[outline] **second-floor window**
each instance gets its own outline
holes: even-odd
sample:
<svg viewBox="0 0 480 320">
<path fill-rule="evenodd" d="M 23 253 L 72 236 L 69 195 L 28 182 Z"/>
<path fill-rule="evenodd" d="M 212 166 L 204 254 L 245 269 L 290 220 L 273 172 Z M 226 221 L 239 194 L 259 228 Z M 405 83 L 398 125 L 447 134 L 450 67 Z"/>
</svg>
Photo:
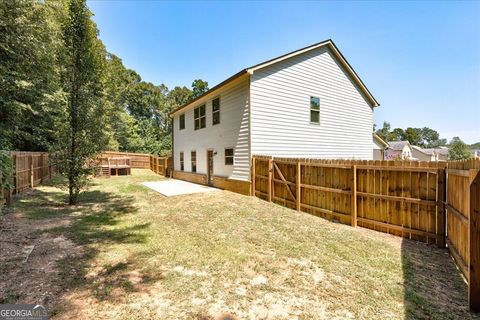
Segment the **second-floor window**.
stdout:
<svg viewBox="0 0 480 320">
<path fill-rule="evenodd" d="M 220 98 L 216 98 L 212 100 L 212 125 L 215 125 L 220 123 Z"/>
<path fill-rule="evenodd" d="M 206 121 L 205 104 L 194 109 L 194 129 L 196 130 L 201 129 L 206 127 Z"/>
<path fill-rule="evenodd" d="M 319 124 L 320 122 L 320 98 L 311 96 L 310 99 L 310 122 L 313 123 Z"/>
<path fill-rule="evenodd" d="M 191 151 L 191 172 L 195 172 L 197 171 L 196 158 L 196 151 Z"/>
<path fill-rule="evenodd" d="M 180 152 L 180 170 L 183 171 L 184 171 L 184 152 Z"/>
<path fill-rule="evenodd" d="M 179 118 L 179 128 L 180 130 L 185 129 L 185 114 L 181 114 Z"/>
</svg>

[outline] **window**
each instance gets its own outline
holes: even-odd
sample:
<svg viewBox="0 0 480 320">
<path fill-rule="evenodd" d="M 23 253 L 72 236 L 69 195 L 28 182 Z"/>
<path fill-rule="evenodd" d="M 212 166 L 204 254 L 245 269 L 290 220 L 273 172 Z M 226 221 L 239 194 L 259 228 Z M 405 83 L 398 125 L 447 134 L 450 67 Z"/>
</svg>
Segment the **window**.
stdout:
<svg viewBox="0 0 480 320">
<path fill-rule="evenodd" d="M 225 165 L 233 165 L 234 161 L 234 149 L 232 148 L 226 148 L 225 151 Z"/>
<path fill-rule="evenodd" d="M 201 129 L 206 127 L 206 122 L 205 105 L 203 105 L 194 109 L 194 129 L 196 130 Z"/>
<path fill-rule="evenodd" d="M 212 100 L 212 125 L 215 125 L 220 123 L 220 98 L 216 98 Z"/>
<path fill-rule="evenodd" d="M 313 97 L 310 97 L 310 122 L 313 123 L 320 123 L 320 98 L 311 96 Z"/>
<path fill-rule="evenodd" d="M 191 172 L 196 172 L 197 167 L 196 164 L 196 151 L 191 151 Z"/>
<path fill-rule="evenodd" d="M 184 152 L 180 152 L 180 171 L 184 171 Z"/>
<path fill-rule="evenodd" d="M 185 129 L 185 114 L 181 114 L 179 118 L 179 128 L 180 130 Z"/>
</svg>

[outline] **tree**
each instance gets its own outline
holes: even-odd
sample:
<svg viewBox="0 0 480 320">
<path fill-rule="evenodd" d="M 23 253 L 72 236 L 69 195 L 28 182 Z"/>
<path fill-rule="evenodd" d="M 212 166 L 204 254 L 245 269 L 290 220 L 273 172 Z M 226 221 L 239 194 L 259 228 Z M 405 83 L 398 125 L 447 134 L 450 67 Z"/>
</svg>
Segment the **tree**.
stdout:
<svg viewBox="0 0 480 320">
<path fill-rule="evenodd" d="M 434 130 L 427 127 L 417 128 L 409 127 L 405 130 L 398 128 L 391 130 L 391 126 L 389 122 L 384 122 L 382 128 L 376 131 L 379 136 L 386 141 L 402 141 L 406 140 L 410 142 L 410 144 L 422 147 L 433 148 L 441 146 L 445 146 L 447 143 L 446 139 L 440 139 L 438 132 Z"/>
<path fill-rule="evenodd" d="M 60 41 L 58 30 L 58 19 L 62 14 L 62 6 L 56 3 L 27 0 L 11 0 L 9 1 L 0 1 L 0 143 L 0 149 L 35 150 L 46 150 L 53 141 L 52 120 L 56 113 L 56 108 L 61 98 L 59 91 L 59 70 L 55 54 Z"/>
<path fill-rule="evenodd" d="M 472 155 L 469 149 L 469 146 L 465 143 L 458 137 L 454 137 L 450 142 L 449 147 L 449 151 L 448 156 L 450 160 L 460 160 L 467 159 L 471 158 Z"/>
<path fill-rule="evenodd" d="M 58 141 L 56 148 L 56 165 L 60 173 L 68 178 L 69 205 L 77 203 L 79 193 L 87 184 L 89 175 L 93 172 L 94 168 L 90 163 L 95 156 L 104 149 L 107 143 L 107 137 L 104 130 L 106 122 L 106 114 L 104 109 L 103 82 L 105 63 L 105 49 L 97 37 L 97 29 L 91 18 L 91 14 L 86 5 L 85 0 L 69 0 L 66 20 L 63 25 L 63 35 L 64 49 L 61 56 L 63 65 L 62 76 L 63 89 L 66 94 L 66 106 L 63 114 L 57 118 Z"/>
<path fill-rule="evenodd" d="M 193 99 L 201 95 L 205 92 L 209 90 L 208 86 L 208 82 L 204 81 L 200 79 L 197 79 L 193 81 L 192 86 L 192 99 Z"/>
</svg>

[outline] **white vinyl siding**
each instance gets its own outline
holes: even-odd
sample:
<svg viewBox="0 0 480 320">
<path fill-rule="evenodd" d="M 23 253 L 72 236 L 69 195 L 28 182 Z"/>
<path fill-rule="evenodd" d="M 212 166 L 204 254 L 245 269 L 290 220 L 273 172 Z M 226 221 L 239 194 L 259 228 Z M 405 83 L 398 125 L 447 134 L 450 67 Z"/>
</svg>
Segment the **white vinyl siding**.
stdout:
<svg viewBox="0 0 480 320">
<path fill-rule="evenodd" d="M 214 168 L 214 175 L 241 180 L 250 180 L 249 141 L 249 107 L 248 103 L 249 91 L 249 83 L 248 78 L 218 92 L 218 95 L 206 102 L 206 110 L 212 110 L 212 100 L 216 97 L 220 97 L 220 102 L 221 122 L 213 126 L 212 112 L 206 112 L 206 129 L 194 130 L 194 108 L 204 104 L 204 102 L 199 103 L 185 111 L 185 130 L 180 130 L 175 125 L 174 130 L 174 169 L 179 171 L 180 165 L 179 152 L 183 150 L 185 153 L 184 163 L 186 172 L 191 172 L 190 150 L 196 150 L 196 155 L 197 173 L 207 174 L 207 149 L 213 149 L 215 153 L 213 160 Z M 232 148 L 235 150 L 234 157 L 234 165 L 225 165 L 225 148 Z"/>
<path fill-rule="evenodd" d="M 252 154 L 286 157 L 313 157 L 337 159 L 373 159 L 372 144 L 373 110 L 366 99 L 340 63 L 336 60 L 327 47 L 322 47 L 258 70 L 251 76 L 251 149 Z M 312 125 L 310 121 L 310 97 L 318 97 L 320 101 L 320 124 Z"/>
</svg>

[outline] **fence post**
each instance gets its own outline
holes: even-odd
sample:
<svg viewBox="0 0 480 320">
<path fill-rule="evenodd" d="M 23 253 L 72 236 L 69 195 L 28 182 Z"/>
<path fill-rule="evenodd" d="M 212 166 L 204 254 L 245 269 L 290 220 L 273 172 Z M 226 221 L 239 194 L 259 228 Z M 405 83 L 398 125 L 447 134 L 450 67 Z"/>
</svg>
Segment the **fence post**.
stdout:
<svg viewBox="0 0 480 320">
<path fill-rule="evenodd" d="M 438 169 L 437 174 L 438 179 L 437 188 L 437 219 L 436 223 L 437 223 L 436 227 L 437 239 L 437 246 L 441 248 L 445 248 L 446 223 L 445 205 L 446 185 L 445 181 L 446 181 L 446 169 Z"/>
<path fill-rule="evenodd" d="M 164 157 L 164 177 L 167 177 L 167 172 L 168 162 L 168 158 L 166 157 Z"/>
<path fill-rule="evenodd" d="M 300 211 L 301 209 L 301 167 L 300 160 L 297 160 L 296 167 L 296 207 L 297 211 Z"/>
<path fill-rule="evenodd" d="M 470 169 L 470 185 L 469 196 L 470 200 L 469 225 L 469 253 L 470 257 L 469 274 L 469 306 L 473 311 L 480 312 L 480 171 L 477 169 Z"/>
<path fill-rule="evenodd" d="M 31 154 L 29 157 L 30 171 L 29 169 L 30 173 L 30 187 L 33 188 L 34 186 L 34 180 L 33 163 L 33 157 Z"/>
<path fill-rule="evenodd" d="M 357 170 L 356 165 L 353 165 L 352 168 L 353 172 L 352 187 L 352 208 L 351 223 L 352 227 L 356 227 L 357 225 Z"/>
<path fill-rule="evenodd" d="M 252 196 L 256 196 L 256 186 L 255 182 L 256 178 L 255 175 L 256 177 L 255 157 L 252 157 Z"/>
<path fill-rule="evenodd" d="M 16 155 L 12 155 L 13 171 L 13 185 L 14 183 L 13 193 L 16 193 L 17 191 L 17 184 L 18 186 L 17 177 L 17 165 L 16 161 L 17 161 Z"/>
<path fill-rule="evenodd" d="M 270 159 L 268 161 L 268 201 L 271 202 L 272 200 L 272 182 L 273 174 L 272 176 L 273 170 L 273 161 L 274 160 Z"/>
</svg>

